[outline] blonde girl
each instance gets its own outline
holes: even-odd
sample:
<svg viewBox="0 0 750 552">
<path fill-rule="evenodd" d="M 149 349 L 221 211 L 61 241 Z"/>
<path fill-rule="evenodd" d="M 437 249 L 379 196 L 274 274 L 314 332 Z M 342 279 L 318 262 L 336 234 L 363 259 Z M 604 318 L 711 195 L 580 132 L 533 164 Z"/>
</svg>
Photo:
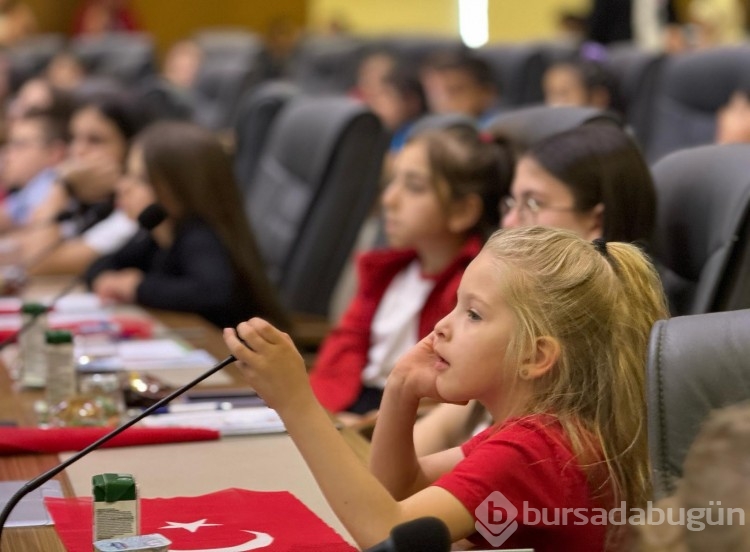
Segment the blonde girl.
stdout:
<svg viewBox="0 0 750 552">
<path fill-rule="evenodd" d="M 650 493 L 644 389 L 646 349 L 651 325 L 668 313 L 657 273 L 637 247 L 621 243 L 589 242 L 569 232 L 538 227 L 497 231 L 463 274 L 455 308 L 435 326 L 434 331 L 400 359 L 388 379 L 374 436 L 370 469 L 363 465 L 342 439 L 310 389 L 303 361 L 287 336 L 258 318 L 223 332 L 228 347 L 239 360 L 249 382 L 280 415 L 335 513 L 362 548 L 384 540 L 395 525 L 424 516 L 436 516 L 445 522 L 454 541 L 466 538 L 483 548 L 518 547 L 551 550 L 599 551 L 622 542 L 617 531 L 595 523 L 548 523 L 528 519 L 522 514 L 530 508 L 550 514 L 565 508 L 594 516 L 598 508 L 643 506 Z M 476 398 L 489 412 L 496 423 L 464 445 L 421 458 L 415 454 L 412 429 L 421 398 L 460 403 Z M 477 533 L 477 523 L 499 522 L 496 511 L 504 505 L 505 521 L 518 524 L 500 543 L 495 533 Z"/>
</svg>

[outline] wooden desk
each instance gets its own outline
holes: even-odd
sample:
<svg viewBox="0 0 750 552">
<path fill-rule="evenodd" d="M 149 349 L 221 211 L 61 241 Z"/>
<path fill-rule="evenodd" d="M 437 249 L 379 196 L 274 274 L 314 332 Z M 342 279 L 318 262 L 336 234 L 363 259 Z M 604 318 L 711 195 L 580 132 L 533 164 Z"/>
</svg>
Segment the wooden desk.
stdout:
<svg viewBox="0 0 750 552">
<path fill-rule="evenodd" d="M 235 486 L 255 490 L 289 490 L 346 539 L 351 539 L 328 506 L 302 459 L 288 436 L 282 435 L 231 437 L 216 441 L 141 447 L 127 447 L 95 451 L 55 478 L 61 482 L 65 496 L 89 496 L 91 475 L 106 472 L 133 472 L 143 497 L 196 495 Z M 219 331 L 198 316 L 153 310 L 153 316 L 195 346 L 205 349 L 221 360 L 228 355 Z M 28 551 L 63 552 L 63 548 L 53 527 L 34 527 L 30 528 L 5 528 L 1 545 L 3 552 L 24 552 Z M 15 390 L 7 372 L 0 365 L 0 418 L 17 421 L 21 425 L 34 425 L 33 402 L 41 397 L 41 392 Z M 61 462 L 57 455 L 17 455 L 0 457 L 0 480 L 30 480 Z M 342 429 L 342 434 L 364 462 L 370 445 L 355 431 Z M 229 365 L 228 370 L 238 385 L 242 385 L 237 368 Z"/>
</svg>

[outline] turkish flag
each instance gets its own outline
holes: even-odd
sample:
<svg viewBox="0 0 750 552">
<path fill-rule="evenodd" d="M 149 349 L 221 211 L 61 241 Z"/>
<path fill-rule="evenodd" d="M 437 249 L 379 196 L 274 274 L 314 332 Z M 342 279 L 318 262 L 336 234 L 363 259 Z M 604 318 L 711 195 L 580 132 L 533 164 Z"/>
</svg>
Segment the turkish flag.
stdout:
<svg viewBox="0 0 750 552">
<path fill-rule="evenodd" d="M 141 499 L 141 534 L 160 533 L 173 542 L 169 552 L 243 552 L 257 550 L 264 552 L 351 552 L 356 550 L 289 492 L 259 492 L 234 488 L 195 497 L 186 497 Z M 56 530 L 68 552 L 90 552 L 92 548 L 92 500 L 88 498 L 46 498 L 45 503 L 54 521 Z"/>
</svg>

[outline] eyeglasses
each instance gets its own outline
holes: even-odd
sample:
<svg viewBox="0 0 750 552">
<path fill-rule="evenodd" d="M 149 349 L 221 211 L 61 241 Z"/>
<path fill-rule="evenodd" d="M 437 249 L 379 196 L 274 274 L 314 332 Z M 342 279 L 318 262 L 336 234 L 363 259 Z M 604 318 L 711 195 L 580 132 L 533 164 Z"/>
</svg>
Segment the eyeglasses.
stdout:
<svg viewBox="0 0 750 552">
<path fill-rule="evenodd" d="M 534 220 L 541 211 L 572 212 L 578 210 L 574 207 L 563 207 L 547 206 L 530 196 L 523 197 L 520 201 L 508 195 L 503 197 L 500 202 L 499 207 L 501 217 L 506 217 L 513 209 L 518 209 L 519 218 L 529 217 Z"/>
</svg>

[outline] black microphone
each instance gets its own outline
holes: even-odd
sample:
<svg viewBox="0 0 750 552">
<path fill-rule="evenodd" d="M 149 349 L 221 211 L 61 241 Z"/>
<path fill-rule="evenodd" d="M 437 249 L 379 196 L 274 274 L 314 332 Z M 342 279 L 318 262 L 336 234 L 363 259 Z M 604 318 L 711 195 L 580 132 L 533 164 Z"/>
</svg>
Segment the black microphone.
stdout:
<svg viewBox="0 0 750 552">
<path fill-rule="evenodd" d="M 26 495 L 38 488 L 61 472 L 66 468 L 98 448 L 127 429 L 148 416 L 156 410 L 164 406 L 196 385 L 228 365 L 236 361 L 234 355 L 229 356 L 201 375 L 173 392 L 146 409 L 136 417 L 122 424 L 90 445 L 60 464 L 26 483 L 11 497 L 0 514 L 0 549 L 3 528 L 13 509 Z"/>
<path fill-rule="evenodd" d="M 436 517 L 423 517 L 397 525 L 392 529 L 389 538 L 376 545 L 365 550 L 364 552 L 449 552 L 451 548 L 451 540 L 449 531 L 445 523 Z"/>
<path fill-rule="evenodd" d="M 141 212 L 137 218 L 137 221 L 140 227 L 148 231 L 152 230 L 158 226 L 166 219 L 168 215 L 164 208 L 159 203 L 153 203 L 148 206 Z"/>
</svg>

